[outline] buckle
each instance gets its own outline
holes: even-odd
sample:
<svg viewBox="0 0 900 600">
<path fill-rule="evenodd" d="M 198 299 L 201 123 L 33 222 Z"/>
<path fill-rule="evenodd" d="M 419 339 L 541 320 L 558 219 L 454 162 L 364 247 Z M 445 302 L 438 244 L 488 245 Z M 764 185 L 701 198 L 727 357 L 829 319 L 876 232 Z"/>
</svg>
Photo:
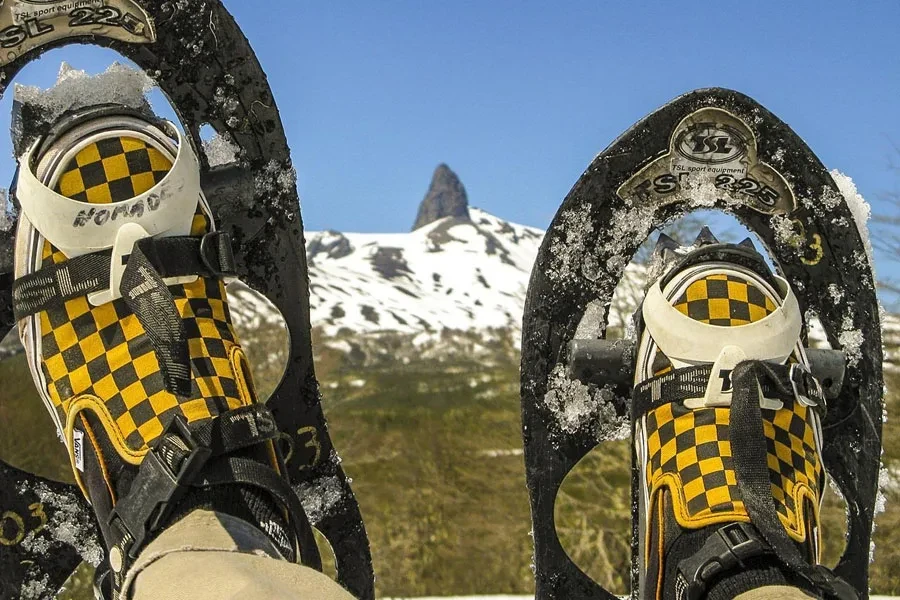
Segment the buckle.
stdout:
<svg viewBox="0 0 900 600">
<path fill-rule="evenodd" d="M 128 494 L 117 502 L 108 519 L 111 529 L 119 533 L 119 538 L 110 553 L 110 565 L 118 575 L 125 571 L 124 566 L 136 557 L 152 533 L 159 529 L 171 511 L 206 463 L 213 451 L 199 443 L 191 433 L 183 416 L 176 415 L 160 436 L 158 444 L 146 454 Z M 175 471 L 169 463 L 186 450 L 187 454 Z M 173 433 L 182 442 L 183 447 L 172 440 Z M 113 557 L 113 550 L 118 550 L 118 556 Z"/>
<path fill-rule="evenodd" d="M 680 561 L 677 567 L 676 588 L 676 596 L 678 600 L 701 600 L 712 582 L 723 574 L 743 565 L 743 560 L 771 552 L 768 546 L 763 543 L 752 525 L 748 523 L 737 522 L 725 525 L 708 538 L 699 551 L 685 560 Z"/>
<path fill-rule="evenodd" d="M 802 405 L 813 408 L 826 409 L 826 402 L 823 389 L 820 382 L 814 377 L 808 367 L 799 363 L 793 363 L 790 368 L 789 373 L 794 399 Z"/>
<path fill-rule="evenodd" d="M 233 255 L 231 235 L 227 232 L 218 231 L 205 234 L 201 239 L 199 252 L 201 260 L 205 268 L 218 277 L 224 278 L 237 276 L 235 260 Z"/>
</svg>

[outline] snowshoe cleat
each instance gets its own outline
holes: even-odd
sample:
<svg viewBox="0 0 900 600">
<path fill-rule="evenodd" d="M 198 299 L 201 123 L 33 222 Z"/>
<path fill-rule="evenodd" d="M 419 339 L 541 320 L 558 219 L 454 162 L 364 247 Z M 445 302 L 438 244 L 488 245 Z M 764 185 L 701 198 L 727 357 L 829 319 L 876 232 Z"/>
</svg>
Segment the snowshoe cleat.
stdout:
<svg viewBox="0 0 900 600">
<path fill-rule="evenodd" d="M 152 0 L 108 0 L 85 7 L 53 1 L 32 10 L 27 3 L 7 2 L 0 4 L 0 25 L 23 33 L 0 59 L 0 92 L 23 66 L 48 49 L 74 43 L 97 44 L 115 49 L 151 75 L 179 112 L 186 134 L 179 144 L 135 134 L 173 162 L 171 169 L 150 169 L 151 185 L 165 185 L 165 173 L 178 172 L 180 156 L 195 155 L 200 170 L 199 186 L 208 202 L 191 198 L 218 241 L 232 238 L 234 274 L 266 297 L 281 311 L 290 334 L 290 356 L 283 380 L 265 405 L 293 450 L 284 466 L 294 495 L 317 509 L 310 512 L 312 523 L 327 538 L 335 554 L 338 582 L 358 598 L 374 598 L 374 579 L 368 543 L 359 509 L 328 433 L 312 362 L 306 261 L 297 191 L 291 180 L 293 170 L 280 118 L 262 69 L 237 25 L 218 0 L 191 0 L 175 3 Z M 0 504 L 5 514 L 0 524 L 0 597 L 51 598 L 83 559 L 97 564 L 103 557 L 93 513 L 76 487 L 47 480 L 0 462 Z M 54 139 L 59 107 L 38 103 L 18 105 L 13 146 L 18 156 L 34 148 L 41 157 L 48 148 L 35 149 L 35 141 Z M 13 302 L 14 228 L 0 231 L 0 338 L 15 324 L 14 310 L 24 316 L 41 314 Z M 218 165 L 204 153 L 199 131 L 206 123 L 238 149 L 233 161 Z M 171 344 L 173 361 L 162 359 L 158 376 L 168 390 L 184 393 L 186 384 L 182 343 Z M 175 419 L 122 432 L 135 448 L 162 437 L 159 426 L 179 428 Z M 85 230 L 99 221 L 112 223 L 117 207 L 131 214 L 132 203 L 119 202 L 108 213 L 98 204 L 85 209 Z M 183 236 L 195 225 L 196 210 L 186 206 L 177 211 L 182 220 L 171 226 L 172 237 Z M 64 387 L 51 375 L 45 391 L 64 431 L 65 425 L 52 397 Z M 29 341 L 38 359 L 37 342 L 45 337 L 33 328 Z M 100 300 L 119 302 L 111 285 Z M 56 247 L 67 258 L 77 257 L 73 247 Z M 19 184 L 22 198 L 34 181 Z M 143 198 L 146 215 L 156 199 Z M 85 255 L 101 248 L 110 249 L 108 238 Z M 178 134 L 160 125 L 167 139 Z M 216 286 L 204 291 L 211 302 Z M 67 108 L 78 111 L 77 96 Z M 145 224 L 138 225 L 153 236 L 155 232 Z M 74 158 L 62 152 L 60 162 Z M 35 214 L 25 205 L 22 214 Z M 232 403 L 223 398 L 223 410 Z M 87 247 L 81 240 L 71 246 Z"/>
<path fill-rule="evenodd" d="M 721 563 L 741 555 L 703 547 L 707 539 L 729 540 L 716 532 L 731 524 L 740 538 L 758 540 L 779 559 L 765 563 L 784 575 L 785 580 L 833 598 L 868 597 L 867 569 L 881 455 L 882 357 L 879 316 L 868 246 L 851 207 L 828 172 L 794 132 L 752 99 L 727 89 L 706 89 L 685 94 L 643 119 L 597 156 L 564 201 L 547 233 L 532 274 L 523 323 L 522 394 L 526 470 L 532 507 L 537 600 L 615 598 L 578 568 L 565 553 L 554 526 L 554 501 L 565 476 L 596 444 L 634 432 L 632 506 L 634 515 L 632 541 L 632 597 L 652 597 L 661 579 L 663 597 L 703 597 L 718 580 L 705 560 L 690 561 L 689 555 L 722 554 Z M 608 306 L 626 265 L 650 232 L 697 208 L 717 208 L 733 215 L 761 239 L 779 273 L 772 275 L 750 246 L 719 245 L 708 231 L 697 238 L 695 253 L 679 258 L 671 242 L 662 237 L 657 253 L 681 264 L 645 298 L 639 341 L 607 340 Z M 694 476 L 689 486 L 661 485 L 675 480 L 657 449 L 660 431 L 678 428 L 655 417 L 655 408 L 685 425 L 696 416 L 755 425 L 733 428 L 731 443 L 744 456 L 728 469 L 676 461 Z M 823 471 L 835 481 L 848 505 L 848 539 L 833 575 L 814 565 L 817 552 L 813 527 Z M 759 443 L 764 430 L 771 437 L 792 414 L 798 428 L 791 439 L 805 455 L 778 485 L 788 496 L 778 498 L 765 457 L 773 442 Z M 810 316 L 818 316 L 832 350 L 803 349 Z M 732 314 L 731 306 L 701 298 L 701 292 L 727 295 L 730 286 L 749 300 Z M 741 349 L 724 351 L 722 336 L 708 336 L 711 327 L 737 326 L 725 341 Z M 757 330 L 780 321 L 773 331 L 751 335 L 742 349 L 738 329 Z M 766 500 L 741 501 L 741 486 Z M 660 540 L 676 549 L 675 554 L 653 552 Z M 731 371 L 729 380 L 710 376 L 714 370 Z M 664 413 L 667 393 L 678 408 Z M 688 437 L 705 439 L 694 426 Z M 673 323 L 685 330 L 667 334 Z M 678 336 L 690 332 L 689 345 Z M 683 491 L 674 502 L 671 489 Z"/>
</svg>

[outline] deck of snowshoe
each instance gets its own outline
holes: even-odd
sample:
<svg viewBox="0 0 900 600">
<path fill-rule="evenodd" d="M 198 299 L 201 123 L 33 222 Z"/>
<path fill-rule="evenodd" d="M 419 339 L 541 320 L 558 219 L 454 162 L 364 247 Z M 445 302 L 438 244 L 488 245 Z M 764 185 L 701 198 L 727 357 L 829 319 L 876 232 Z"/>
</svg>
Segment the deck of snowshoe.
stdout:
<svg viewBox="0 0 900 600">
<path fill-rule="evenodd" d="M 0 95 L 20 69 L 49 49 L 73 43 L 94 44 L 111 48 L 133 61 L 157 82 L 176 110 L 201 162 L 203 185 L 220 229 L 231 232 L 240 279 L 269 299 L 282 313 L 290 334 L 290 356 L 284 378 L 268 402 L 282 430 L 293 438 L 293 454 L 287 465 L 292 484 L 309 511 L 312 524 L 326 536 L 336 556 L 337 580 L 357 598 L 374 598 L 374 579 L 369 546 L 359 508 L 332 444 L 321 407 L 318 384 L 314 372 L 311 347 L 307 264 L 298 195 L 291 179 L 283 176 L 292 166 L 282 123 L 264 73 L 239 27 L 219 0 L 105 0 L 84 4 L 50 0 L 35 4 L 11 0 L 0 4 L 0 42 L 5 50 L 0 63 Z M 99 544 L 91 510 L 75 487 L 52 482 L 0 463 L 0 598 L 51 598 L 83 558 L 98 560 Z M 0 340 L 12 326 L 11 303 L 13 230 L 0 232 Z M 201 145 L 200 129 L 206 123 L 241 149 L 234 164 L 211 168 Z M 47 128 L 47 116 L 34 107 L 22 107 L 17 153 Z"/>
<path fill-rule="evenodd" d="M 616 598 L 577 567 L 563 549 L 554 524 L 554 504 L 565 475 L 599 443 L 627 433 L 631 376 L 629 346 L 596 342 L 606 338 L 610 300 L 628 262 L 650 232 L 697 208 L 718 208 L 733 215 L 761 239 L 780 272 L 790 281 L 802 308 L 818 315 L 832 349 L 841 349 L 846 360 L 842 386 L 832 394 L 824 424 L 823 464 L 849 506 L 847 546 L 835 570 L 865 598 L 868 594 L 868 568 L 881 453 L 882 407 L 882 354 L 879 312 L 867 246 L 859 231 L 851 207 L 822 163 L 788 126 L 750 97 L 717 87 L 685 94 L 641 120 L 595 158 L 564 200 L 548 230 L 532 272 L 523 321 L 521 384 L 524 448 L 533 524 L 537 600 Z M 841 372 L 832 355 L 820 357 L 832 371 Z M 632 568 L 632 589 L 636 589 L 636 574 Z"/>
</svg>

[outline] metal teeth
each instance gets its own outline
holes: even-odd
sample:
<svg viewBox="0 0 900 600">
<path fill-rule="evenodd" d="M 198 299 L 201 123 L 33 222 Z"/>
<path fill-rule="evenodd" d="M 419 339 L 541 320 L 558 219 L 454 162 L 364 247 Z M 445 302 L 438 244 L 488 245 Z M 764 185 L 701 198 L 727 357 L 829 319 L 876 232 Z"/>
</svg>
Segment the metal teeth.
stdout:
<svg viewBox="0 0 900 600">
<path fill-rule="evenodd" d="M 700 232 L 695 240 L 694 244 L 696 247 L 700 247 L 713 244 L 719 244 L 719 241 L 707 226 L 704 226 Z"/>
<path fill-rule="evenodd" d="M 654 252 L 661 252 L 666 249 L 674 251 L 679 248 L 679 244 L 671 237 L 664 233 L 660 233 L 657 242 Z"/>
<path fill-rule="evenodd" d="M 755 246 L 751 238 L 747 237 L 739 243 L 738 246 L 746 248 L 758 253 L 758 251 Z"/>
<path fill-rule="evenodd" d="M 651 257 L 651 262 L 657 264 L 667 264 L 677 257 L 677 252 L 680 247 L 678 242 L 664 233 L 660 233 L 655 247 Z"/>
</svg>

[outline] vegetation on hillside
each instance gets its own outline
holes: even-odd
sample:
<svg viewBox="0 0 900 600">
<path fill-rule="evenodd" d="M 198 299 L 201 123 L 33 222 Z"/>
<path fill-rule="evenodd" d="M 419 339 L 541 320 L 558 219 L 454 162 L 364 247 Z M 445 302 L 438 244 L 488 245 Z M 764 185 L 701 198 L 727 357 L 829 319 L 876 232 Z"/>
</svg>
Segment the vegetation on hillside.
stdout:
<svg viewBox="0 0 900 600">
<path fill-rule="evenodd" d="M 472 334 L 451 334 L 417 349 L 396 335 L 361 342 L 349 336 L 340 340 L 315 340 L 320 350 L 317 363 L 330 430 L 358 496 L 371 540 L 379 596 L 415 596 L 455 594 L 526 593 L 532 592 L 530 517 L 524 478 L 519 409 L 518 357 L 508 337 L 499 334 L 489 343 Z M 564 547 L 583 569 L 616 592 L 627 592 L 630 556 L 629 452 L 626 442 L 616 442 L 588 455 L 568 477 L 557 502 L 557 524 Z M 0 380 L 5 384 L 0 400 L 0 422 L 4 422 L 4 435 L 0 437 L 0 456 L 18 465 L 54 478 L 69 479 L 64 456 L 27 375 L 22 357 L 0 362 Z M 872 592 L 900 595 L 900 485 L 887 485 L 887 510 L 879 517 L 872 575 Z M 823 514 L 827 561 L 833 564 L 840 551 L 844 515 L 837 498 L 828 497 Z M 885 464 L 896 473 L 900 467 L 900 423 L 888 420 L 885 435 Z M 91 596 L 87 569 L 74 579 L 70 590 L 59 596 L 68 600 L 87 600 Z M 272 373 L 256 374 L 262 386 L 271 386 Z M 898 394 L 889 395 L 889 411 L 898 408 Z M 891 376 L 888 389 L 897 390 L 900 377 Z M 249 350 L 258 354 L 264 349 L 258 343 Z"/>
</svg>

